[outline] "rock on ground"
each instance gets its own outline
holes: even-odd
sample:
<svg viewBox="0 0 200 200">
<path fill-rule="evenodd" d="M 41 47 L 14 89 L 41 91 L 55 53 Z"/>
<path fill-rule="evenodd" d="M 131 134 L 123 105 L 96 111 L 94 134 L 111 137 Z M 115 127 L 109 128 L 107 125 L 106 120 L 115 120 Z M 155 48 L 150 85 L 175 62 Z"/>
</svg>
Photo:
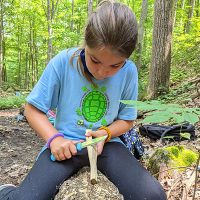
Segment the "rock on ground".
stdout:
<svg viewBox="0 0 200 200">
<path fill-rule="evenodd" d="M 61 187 L 59 192 L 56 197 L 55 200 L 103 200 L 121 200 L 125 199 L 123 197 L 113 183 L 110 182 L 102 173 L 98 171 L 98 183 L 94 185 L 93 186 L 90 182 L 90 171 L 89 167 L 85 167 L 79 171 L 76 175 L 72 176 L 69 180 L 65 181 Z"/>
</svg>

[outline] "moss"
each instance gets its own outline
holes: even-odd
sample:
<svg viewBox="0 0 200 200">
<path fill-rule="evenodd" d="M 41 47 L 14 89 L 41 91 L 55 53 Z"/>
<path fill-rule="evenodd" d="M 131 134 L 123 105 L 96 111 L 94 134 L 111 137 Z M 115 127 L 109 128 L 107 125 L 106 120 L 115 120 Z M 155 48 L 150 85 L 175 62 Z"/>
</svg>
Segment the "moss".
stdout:
<svg viewBox="0 0 200 200">
<path fill-rule="evenodd" d="M 198 154 L 194 152 L 191 150 L 187 149 L 182 146 L 173 146 L 169 147 L 166 147 L 165 150 L 167 150 L 169 153 L 170 157 L 173 162 L 171 162 L 171 165 L 176 167 L 183 166 L 187 167 L 190 166 L 196 162 L 198 157 Z"/>
<path fill-rule="evenodd" d="M 160 165 L 158 164 L 163 163 L 168 164 L 168 163 L 170 159 L 170 157 L 169 152 L 163 149 L 158 149 L 152 156 L 149 160 L 148 165 L 148 169 L 152 172 L 150 173 L 155 174 L 159 171 Z"/>
<path fill-rule="evenodd" d="M 159 172 L 160 166 L 161 164 L 165 164 L 166 165 L 170 168 L 171 167 L 188 167 L 192 165 L 197 161 L 198 155 L 198 154 L 182 146 L 169 146 L 171 147 L 167 147 L 160 149 L 156 150 L 149 160 L 148 164 L 148 168 L 152 174 L 155 174 Z"/>
</svg>

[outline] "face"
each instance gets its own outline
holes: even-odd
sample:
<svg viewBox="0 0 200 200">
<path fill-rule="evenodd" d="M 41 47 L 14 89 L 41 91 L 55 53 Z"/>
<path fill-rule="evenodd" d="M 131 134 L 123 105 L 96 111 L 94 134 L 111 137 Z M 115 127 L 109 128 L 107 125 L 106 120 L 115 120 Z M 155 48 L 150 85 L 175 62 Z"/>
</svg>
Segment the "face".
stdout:
<svg viewBox="0 0 200 200">
<path fill-rule="evenodd" d="M 94 48 L 89 48 L 87 45 L 85 48 L 85 56 L 86 64 L 90 73 L 94 76 L 94 78 L 98 80 L 102 80 L 104 79 L 112 76 L 120 70 L 120 69 L 124 64 L 126 60 L 126 58 L 113 53 L 110 48 L 106 47 L 100 49 Z"/>
</svg>

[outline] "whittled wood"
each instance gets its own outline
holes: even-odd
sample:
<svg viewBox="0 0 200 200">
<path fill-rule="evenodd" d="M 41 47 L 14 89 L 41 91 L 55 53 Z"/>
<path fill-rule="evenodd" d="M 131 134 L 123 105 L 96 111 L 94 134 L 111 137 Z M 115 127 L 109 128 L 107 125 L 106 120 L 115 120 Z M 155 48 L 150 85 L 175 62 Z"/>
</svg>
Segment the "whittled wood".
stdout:
<svg viewBox="0 0 200 200">
<path fill-rule="evenodd" d="M 96 184 L 97 182 L 97 154 L 96 145 L 92 145 L 94 146 L 89 146 L 87 147 L 89 160 L 90 164 L 90 180 L 92 184 Z M 90 140 L 93 138 L 91 137 L 86 137 L 86 141 Z M 91 131 L 90 129 L 87 129 L 86 132 Z"/>
</svg>

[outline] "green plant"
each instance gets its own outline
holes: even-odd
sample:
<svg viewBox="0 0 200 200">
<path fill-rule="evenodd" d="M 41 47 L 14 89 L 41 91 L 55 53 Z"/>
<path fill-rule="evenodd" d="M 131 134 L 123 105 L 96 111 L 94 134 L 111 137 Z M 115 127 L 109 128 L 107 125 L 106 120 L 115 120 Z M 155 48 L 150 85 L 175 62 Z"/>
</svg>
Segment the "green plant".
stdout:
<svg viewBox="0 0 200 200">
<path fill-rule="evenodd" d="M 200 108 L 190 108 L 184 107 L 178 104 L 164 104 L 160 101 L 155 100 L 142 102 L 142 101 L 125 100 L 121 100 L 122 103 L 127 105 L 127 107 L 134 107 L 139 110 L 142 111 L 148 111 L 145 117 L 142 121 L 142 123 L 160 123 L 164 122 L 181 123 L 188 122 L 192 124 L 194 124 L 199 121 L 200 112 Z M 181 137 L 189 137 L 188 135 L 184 135 Z"/>
<path fill-rule="evenodd" d="M 0 100 L 0 109 L 4 109 L 15 108 L 21 107 L 21 105 L 25 103 L 25 98 L 27 97 L 23 96 L 10 96 L 2 98 Z"/>
</svg>

